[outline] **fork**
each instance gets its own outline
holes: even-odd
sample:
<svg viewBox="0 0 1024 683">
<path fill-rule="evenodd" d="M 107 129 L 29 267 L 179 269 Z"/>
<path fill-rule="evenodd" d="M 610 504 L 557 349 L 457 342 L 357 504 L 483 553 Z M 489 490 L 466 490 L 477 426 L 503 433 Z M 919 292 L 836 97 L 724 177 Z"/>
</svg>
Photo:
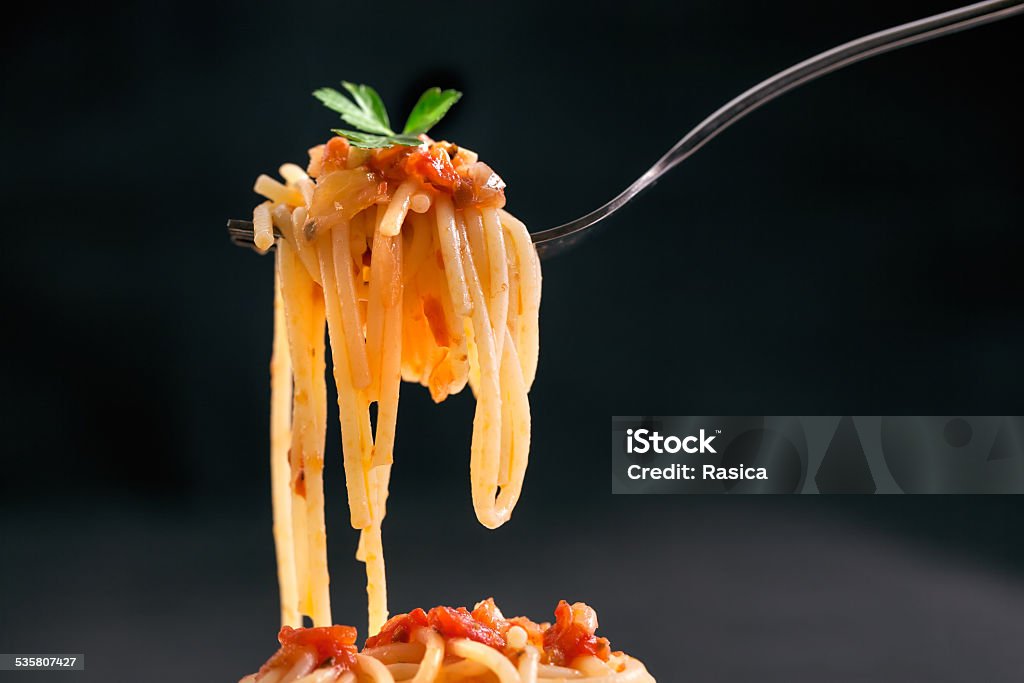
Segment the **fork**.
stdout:
<svg viewBox="0 0 1024 683">
<path fill-rule="evenodd" d="M 617 211 L 665 174 L 746 115 L 774 99 L 804 84 L 854 63 L 907 46 L 1024 13 L 1024 0 L 986 0 L 864 36 L 835 47 L 792 66 L 745 91 L 711 114 L 681 139 L 639 178 L 604 205 L 576 219 L 554 227 L 532 233 L 532 239 L 541 257 L 550 257 L 565 250 L 593 231 L 592 227 Z M 229 236 L 236 245 L 255 248 L 252 221 L 231 219 L 227 225 Z"/>
</svg>

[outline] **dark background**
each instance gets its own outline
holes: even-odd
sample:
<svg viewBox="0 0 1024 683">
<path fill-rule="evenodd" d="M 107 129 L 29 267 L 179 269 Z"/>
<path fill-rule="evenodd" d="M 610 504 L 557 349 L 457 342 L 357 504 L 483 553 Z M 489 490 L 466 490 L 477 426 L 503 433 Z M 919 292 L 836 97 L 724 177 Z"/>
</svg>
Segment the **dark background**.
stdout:
<svg viewBox="0 0 1024 683">
<path fill-rule="evenodd" d="M 1024 672 L 1024 509 L 1018 497 L 611 497 L 607 465 L 609 417 L 616 414 L 1024 414 L 1024 312 L 1021 100 L 1023 19 L 1015 19 L 872 60 L 806 86 L 741 122 L 608 222 L 602 234 L 545 264 L 541 365 L 533 392 L 534 442 L 524 496 L 510 524 L 488 533 L 472 517 L 467 476 L 472 400 L 467 394 L 435 408 L 422 388 L 405 385 L 386 538 L 392 611 L 494 596 L 506 611 L 546 618 L 558 597 L 591 602 L 613 644 L 643 658 L 659 681 L 1008 681 Z M 230 246 L 224 219 L 246 216 L 256 202 L 251 181 L 323 140 L 336 119 L 308 94 L 343 78 L 376 86 L 398 119 L 426 86 L 457 87 L 466 95 L 435 132 L 477 150 L 508 182 L 508 207 L 536 230 L 583 214 L 621 189 L 706 114 L 743 89 L 798 60 L 858 35 L 951 8 L 951 2 L 546 3 L 142 3 L 20 4 L 3 24 L 2 180 L 4 328 L 1 336 L 0 652 L 85 652 L 87 673 L 48 675 L 55 680 L 234 681 L 273 651 L 277 614 L 267 463 L 267 375 L 271 330 L 271 260 Z M 328 512 L 334 618 L 366 629 L 363 579 L 347 524 L 335 420 L 329 433 Z"/>
</svg>

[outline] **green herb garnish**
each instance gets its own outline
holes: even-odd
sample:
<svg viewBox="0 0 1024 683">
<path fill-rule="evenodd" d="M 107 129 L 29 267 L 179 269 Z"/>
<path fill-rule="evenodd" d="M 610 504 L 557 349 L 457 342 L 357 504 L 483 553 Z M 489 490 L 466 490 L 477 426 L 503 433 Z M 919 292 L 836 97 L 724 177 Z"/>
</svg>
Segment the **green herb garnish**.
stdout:
<svg viewBox="0 0 1024 683">
<path fill-rule="evenodd" d="M 342 86 L 351 94 L 351 99 L 333 88 L 319 88 L 312 94 L 327 107 L 340 114 L 341 118 L 358 130 L 332 129 L 334 133 L 347 139 L 354 146 L 364 148 L 387 148 L 395 145 L 416 146 L 422 144 L 417 136 L 426 132 L 440 121 L 455 102 L 461 98 L 461 92 L 434 87 L 429 89 L 420 97 L 409 116 L 400 135 L 391 129 L 387 111 L 378 93 L 368 85 L 358 85 L 343 81 Z"/>
</svg>

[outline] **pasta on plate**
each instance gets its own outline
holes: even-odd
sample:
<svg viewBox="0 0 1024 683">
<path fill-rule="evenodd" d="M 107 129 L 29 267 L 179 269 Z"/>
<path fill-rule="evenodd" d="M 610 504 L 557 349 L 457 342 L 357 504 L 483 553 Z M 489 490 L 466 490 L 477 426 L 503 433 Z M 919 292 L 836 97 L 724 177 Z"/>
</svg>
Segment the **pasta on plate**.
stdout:
<svg viewBox="0 0 1024 683">
<path fill-rule="evenodd" d="M 354 628 L 337 626 L 296 630 L 284 626 L 279 637 L 282 646 L 258 672 L 242 679 L 239 683 L 470 683 L 566 683 L 584 680 L 588 683 L 655 683 L 641 662 L 619 651 L 613 652 L 607 639 L 596 637 L 597 619 L 595 611 L 583 603 L 569 604 L 562 600 L 555 609 L 555 624 L 538 624 L 524 617 L 505 618 L 492 599 L 486 599 L 469 611 L 464 608 L 436 607 L 427 612 L 420 609 L 391 618 L 378 634 L 367 639 L 362 652 L 356 652 Z"/>
</svg>

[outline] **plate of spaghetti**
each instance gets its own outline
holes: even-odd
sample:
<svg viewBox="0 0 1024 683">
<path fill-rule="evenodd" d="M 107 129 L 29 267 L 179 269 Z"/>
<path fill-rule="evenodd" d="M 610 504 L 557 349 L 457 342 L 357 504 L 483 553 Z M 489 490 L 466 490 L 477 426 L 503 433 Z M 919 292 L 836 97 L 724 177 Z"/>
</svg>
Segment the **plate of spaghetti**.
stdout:
<svg viewBox="0 0 1024 683">
<path fill-rule="evenodd" d="M 402 681 L 417 683 L 476 681 L 499 683 L 565 683 L 584 679 L 591 683 L 655 683 L 641 662 L 619 651 L 612 651 L 608 639 L 596 636 L 597 618 L 595 611 L 584 603 L 560 601 L 555 610 L 555 622 L 538 624 L 525 617 L 505 618 L 492 598 L 477 603 L 473 610 L 440 606 L 428 610 L 418 609 L 389 619 L 379 633 L 367 639 L 361 652 L 355 647 L 356 629 L 345 626 L 298 629 L 283 626 L 279 635 L 281 647 L 258 672 L 245 677 L 239 683 L 396 683 Z"/>
<path fill-rule="evenodd" d="M 279 168 L 280 180 L 260 174 L 253 189 L 266 199 L 253 210 L 253 233 L 257 249 L 275 252 L 274 333 L 271 367 L 271 488 L 281 616 L 280 649 L 244 683 L 450 681 L 465 679 L 511 683 L 547 680 L 654 681 L 639 661 L 611 649 L 607 640 L 596 636 L 597 615 L 586 603 L 558 603 L 553 623 L 536 623 L 524 617 L 506 619 L 491 598 L 469 609 L 440 606 L 388 617 L 382 530 L 396 448 L 398 401 L 402 381 L 423 385 L 438 404 L 468 386 L 476 400 L 469 464 L 473 507 L 480 524 L 493 529 L 508 521 L 522 491 L 530 448 L 530 390 L 538 367 L 541 266 L 526 226 L 505 209 L 505 183 L 474 151 L 426 135 L 462 94 L 433 87 L 420 98 L 400 132 L 393 131 L 381 98 L 371 87 L 344 82 L 346 94 L 326 87 L 313 94 L 355 129 L 333 129 L 335 136 L 310 149 L 306 166 L 287 162 Z M 337 396 L 350 525 L 361 532 L 355 556 L 365 564 L 369 636 L 360 652 L 354 627 L 334 625 L 330 604 L 323 483 L 327 413 L 327 343 Z"/>
</svg>

